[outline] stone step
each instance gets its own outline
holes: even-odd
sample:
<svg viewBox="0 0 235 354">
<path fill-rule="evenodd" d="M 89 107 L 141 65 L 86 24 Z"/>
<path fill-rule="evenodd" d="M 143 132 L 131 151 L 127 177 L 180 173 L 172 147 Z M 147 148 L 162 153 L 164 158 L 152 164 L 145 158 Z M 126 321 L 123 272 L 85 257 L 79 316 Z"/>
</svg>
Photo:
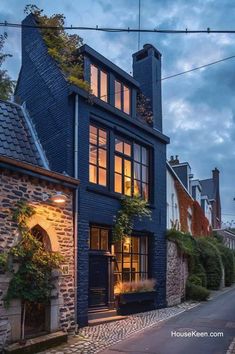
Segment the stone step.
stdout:
<svg viewBox="0 0 235 354">
<path fill-rule="evenodd" d="M 112 310 L 106 309 L 104 310 L 103 310 L 89 311 L 88 318 L 89 321 L 92 320 L 98 319 L 112 317 L 117 315 L 116 310 Z"/>
<path fill-rule="evenodd" d="M 34 354 L 50 348 L 53 347 L 58 346 L 67 342 L 68 337 L 67 333 L 61 332 L 63 331 L 57 331 L 59 332 L 52 333 L 42 336 L 26 340 L 26 344 L 22 345 L 18 343 L 14 343 L 4 348 L 4 353 L 7 354 Z"/>
<path fill-rule="evenodd" d="M 95 326 L 100 324 L 112 322 L 117 321 L 123 320 L 127 318 L 129 316 L 119 316 L 115 315 L 117 316 L 107 317 L 99 318 L 90 320 L 88 321 L 88 325 L 91 326 Z"/>
</svg>

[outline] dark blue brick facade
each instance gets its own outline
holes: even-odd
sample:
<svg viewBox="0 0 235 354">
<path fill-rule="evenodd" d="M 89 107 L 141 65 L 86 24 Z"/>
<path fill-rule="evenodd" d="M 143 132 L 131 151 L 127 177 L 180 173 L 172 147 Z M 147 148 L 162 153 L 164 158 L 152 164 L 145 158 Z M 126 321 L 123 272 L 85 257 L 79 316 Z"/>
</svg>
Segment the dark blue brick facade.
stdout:
<svg viewBox="0 0 235 354">
<path fill-rule="evenodd" d="M 74 87 L 69 87 L 56 64 L 47 53 L 45 46 L 39 32 L 35 29 L 23 29 L 22 51 L 23 51 L 22 67 L 16 92 L 27 105 L 50 164 L 51 169 L 61 172 L 65 171 L 73 176 L 74 147 L 75 95 L 78 95 L 78 176 L 80 180 L 78 230 L 78 267 L 77 272 L 78 284 L 77 295 L 78 307 L 77 312 L 79 325 L 87 324 L 88 304 L 89 251 L 88 247 L 89 229 L 91 224 L 113 225 L 113 219 L 120 207 L 119 196 L 113 192 L 113 181 L 110 179 L 110 187 L 106 189 L 89 183 L 89 122 L 95 122 L 108 130 L 110 149 L 114 148 L 114 135 L 122 135 L 130 140 L 134 140 L 150 149 L 152 162 L 151 179 L 151 198 L 152 220 L 145 220 L 135 223 L 134 231 L 149 235 L 150 245 L 149 270 L 150 276 L 157 279 L 157 303 L 159 307 L 165 306 L 166 270 L 166 241 L 165 237 L 166 225 L 166 145 L 168 140 L 161 132 L 161 107 L 157 106 L 161 101 L 159 91 L 153 111 L 157 114 L 155 129 L 137 121 L 135 117 L 135 107 L 133 107 L 131 118 L 110 105 L 96 98 L 91 106 L 87 99 L 87 94 Z M 89 75 L 87 70 L 90 60 L 102 65 L 106 65 L 106 70 L 110 69 L 110 81 L 115 74 L 132 88 L 132 96 L 134 106 L 137 87 L 130 77 L 104 58 L 91 49 L 87 50 L 86 45 L 84 49 L 85 61 L 85 75 Z M 141 82 L 149 66 L 145 66 L 138 78 Z M 30 15 L 25 21 L 32 24 L 33 19 Z M 110 157 L 109 168 L 113 171 L 113 162 Z M 159 58 L 152 59 L 153 65 L 157 64 L 154 60 Z"/>
</svg>

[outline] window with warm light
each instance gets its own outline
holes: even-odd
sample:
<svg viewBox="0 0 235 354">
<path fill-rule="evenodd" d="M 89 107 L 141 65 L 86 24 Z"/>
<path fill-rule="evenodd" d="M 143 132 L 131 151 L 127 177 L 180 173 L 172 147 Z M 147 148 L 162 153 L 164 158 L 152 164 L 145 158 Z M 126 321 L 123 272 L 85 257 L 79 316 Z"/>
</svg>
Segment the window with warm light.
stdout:
<svg viewBox="0 0 235 354">
<path fill-rule="evenodd" d="M 109 237 L 110 229 L 101 227 L 93 226 L 90 229 L 90 249 L 93 250 L 108 251 L 109 249 Z"/>
<path fill-rule="evenodd" d="M 127 86 L 120 82 L 116 80 L 115 81 L 115 107 L 121 110 L 127 114 L 130 114 L 130 88 L 127 87 Z"/>
<path fill-rule="evenodd" d="M 95 96 L 100 98 L 101 99 L 106 102 L 108 102 L 108 76 L 106 72 L 100 69 L 96 66 L 93 64 L 91 64 L 90 67 L 90 83 L 91 91 Z"/>
<path fill-rule="evenodd" d="M 133 196 L 133 195 L 142 197 L 146 200 L 150 199 L 149 198 L 149 161 L 148 150 L 144 147 L 136 143 L 132 144 L 129 142 L 120 138 L 115 138 L 114 177 L 114 191 L 128 196 Z"/>
<path fill-rule="evenodd" d="M 89 182 L 103 186 L 107 186 L 107 133 L 105 130 L 95 126 L 96 125 L 90 125 L 89 140 Z"/>
<path fill-rule="evenodd" d="M 143 280 L 148 278 L 148 238 L 145 236 L 132 236 L 130 237 L 126 237 L 123 243 L 119 242 L 114 245 L 115 260 L 114 267 L 114 277 L 115 283 L 122 281 L 134 281 Z"/>
</svg>

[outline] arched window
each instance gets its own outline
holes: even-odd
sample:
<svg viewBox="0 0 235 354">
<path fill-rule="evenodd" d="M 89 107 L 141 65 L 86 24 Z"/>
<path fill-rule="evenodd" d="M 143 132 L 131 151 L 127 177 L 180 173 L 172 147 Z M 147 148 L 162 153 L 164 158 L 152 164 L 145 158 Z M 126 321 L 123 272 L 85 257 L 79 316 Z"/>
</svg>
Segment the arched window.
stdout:
<svg viewBox="0 0 235 354">
<path fill-rule="evenodd" d="M 49 237 L 47 233 L 41 226 L 37 224 L 31 230 L 32 235 L 39 241 L 43 244 L 45 250 L 48 251 L 52 251 L 51 247 L 51 243 Z"/>
</svg>

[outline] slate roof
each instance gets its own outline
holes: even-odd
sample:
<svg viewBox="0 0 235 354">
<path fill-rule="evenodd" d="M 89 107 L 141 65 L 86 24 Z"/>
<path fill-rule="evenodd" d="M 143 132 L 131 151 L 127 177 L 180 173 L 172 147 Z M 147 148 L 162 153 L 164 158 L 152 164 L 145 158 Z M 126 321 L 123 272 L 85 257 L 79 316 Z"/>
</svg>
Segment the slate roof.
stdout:
<svg viewBox="0 0 235 354">
<path fill-rule="evenodd" d="M 24 114 L 22 107 L 14 103 L 9 102 L 0 100 L 0 155 L 4 155 L 18 160 L 43 167 L 45 167 L 45 163 L 42 157 L 42 152 L 39 151 L 38 144 L 30 129 Z"/>
<path fill-rule="evenodd" d="M 202 188 L 202 196 L 205 195 L 207 195 L 209 200 L 214 199 L 216 199 L 216 192 L 213 179 L 212 178 L 210 179 L 200 180 L 200 181 Z"/>
</svg>

